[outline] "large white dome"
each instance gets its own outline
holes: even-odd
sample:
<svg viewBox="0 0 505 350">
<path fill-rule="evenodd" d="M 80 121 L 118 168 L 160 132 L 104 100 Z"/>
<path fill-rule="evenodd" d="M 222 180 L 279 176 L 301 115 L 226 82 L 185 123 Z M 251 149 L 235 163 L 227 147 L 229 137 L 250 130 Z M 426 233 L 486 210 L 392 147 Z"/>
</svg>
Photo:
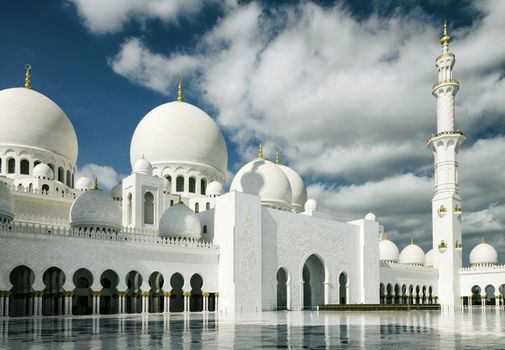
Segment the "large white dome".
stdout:
<svg viewBox="0 0 505 350">
<path fill-rule="evenodd" d="M 399 259 L 399 250 L 395 243 L 387 239 L 383 239 L 379 241 L 379 255 L 380 261 L 397 263 Z"/>
<path fill-rule="evenodd" d="M 291 168 L 281 164 L 278 164 L 279 168 L 284 172 L 290 183 L 292 192 L 292 204 L 296 211 L 303 211 L 305 204 L 307 200 L 307 192 L 306 187 L 303 180 L 299 174 Z"/>
<path fill-rule="evenodd" d="M 265 159 L 258 158 L 243 166 L 236 174 L 230 186 L 230 191 L 237 191 L 252 194 L 259 196 L 264 204 L 267 204 L 285 209 L 291 208 L 292 198 L 291 186 L 287 177 L 279 166 Z"/>
<path fill-rule="evenodd" d="M 115 231 L 119 231 L 121 227 L 121 213 L 120 208 L 116 202 L 109 195 L 98 189 L 93 189 L 82 194 L 74 201 L 70 210 L 70 225 L 74 228 L 100 229 L 111 229 Z"/>
<path fill-rule="evenodd" d="M 424 251 L 420 247 L 413 243 L 408 245 L 401 251 L 399 259 L 401 264 L 413 265 L 422 266 L 425 264 L 425 255 Z"/>
<path fill-rule="evenodd" d="M 15 212 L 14 200 L 12 196 L 11 192 L 6 183 L 0 179 L 0 223 L 5 222 L 3 221 L 10 222 L 14 218 Z"/>
<path fill-rule="evenodd" d="M 51 100 L 40 93 L 30 89 L 24 88 L 11 88 L 0 91 L 0 145 L 24 146 L 36 149 L 46 150 L 60 155 L 65 157 L 75 164 L 77 160 L 78 145 L 75 131 L 71 123 L 62 109 Z"/>
<path fill-rule="evenodd" d="M 159 230 L 161 237 L 168 237 L 201 239 L 201 224 L 199 218 L 192 210 L 182 203 L 179 203 L 168 209 L 164 212 L 160 219 Z"/>
<path fill-rule="evenodd" d="M 469 258 L 471 266 L 487 266 L 496 265 L 498 259 L 497 252 L 495 248 L 489 244 L 484 242 L 477 245 L 471 250 Z"/>
<path fill-rule="evenodd" d="M 160 168 L 165 164 L 192 164 L 211 167 L 219 170 L 222 174 L 226 174 L 228 157 L 227 150 L 223 135 L 215 122 L 202 110 L 188 103 L 176 101 L 158 106 L 147 114 L 139 123 L 134 133 L 131 144 L 130 157 L 132 168 L 138 159 L 145 157 L 156 167 Z"/>
</svg>

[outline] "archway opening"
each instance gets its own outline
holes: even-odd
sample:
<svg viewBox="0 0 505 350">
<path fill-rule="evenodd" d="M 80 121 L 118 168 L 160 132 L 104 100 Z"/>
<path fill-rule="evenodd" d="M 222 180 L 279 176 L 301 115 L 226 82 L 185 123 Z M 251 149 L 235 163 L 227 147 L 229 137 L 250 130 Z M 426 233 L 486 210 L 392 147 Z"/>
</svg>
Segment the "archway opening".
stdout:
<svg viewBox="0 0 505 350">
<path fill-rule="evenodd" d="M 500 296 L 500 300 L 499 298 L 500 304 L 500 305 L 504 305 L 505 299 L 505 284 L 502 284 L 499 288 Z"/>
<path fill-rule="evenodd" d="M 472 294 L 472 305 L 481 305 L 481 289 L 479 286 L 475 285 L 474 285 L 471 290 Z"/>
<path fill-rule="evenodd" d="M 149 306 L 148 311 L 151 313 L 158 313 L 164 311 L 164 297 L 163 292 L 164 278 L 160 272 L 156 271 L 151 274 L 149 278 L 150 291 L 149 296 Z"/>
<path fill-rule="evenodd" d="M 387 284 L 386 289 L 386 304 L 392 304 L 393 300 L 393 288 L 391 284 Z"/>
<path fill-rule="evenodd" d="M 380 283 L 379 290 L 379 294 L 380 304 L 385 304 L 385 285 L 382 283 Z"/>
<path fill-rule="evenodd" d="M 115 271 L 108 269 L 101 274 L 100 281 L 102 287 L 100 299 L 100 314 L 114 314 L 118 313 L 119 309 L 119 304 L 117 287 L 119 283 L 119 277 Z"/>
<path fill-rule="evenodd" d="M 342 304 L 347 304 L 348 302 L 347 298 L 348 284 L 348 278 L 346 273 L 342 272 L 339 276 L 339 303 Z"/>
<path fill-rule="evenodd" d="M 171 291 L 169 311 L 172 312 L 184 312 L 184 300 L 183 291 L 184 279 L 180 273 L 176 273 L 171 276 L 170 280 L 170 284 L 172 288 Z"/>
<path fill-rule="evenodd" d="M 280 268 L 277 272 L 276 276 L 277 282 L 277 310 L 286 310 L 287 308 L 287 282 L 288 278 L 286 270 L 284 268 Z"/>
<path fill-rule="evenodd" d="M 153 225 L 154 225 L 154 195 L 150 192 L 146 192 L 144 196 L 144 224 Z"/>
<path fill-rule="evenodd" d="M 35 279 L 35 275 L 31 269 L 22 265 L 23 266 L 18 266 L 11 271 L 10 276 L 10 281 L 13 286 L 10 291 L 9 316 L 13 317 L 28 316 L 33 315 L 33 310 L 32 299 L 30 296 L 33 291 L 32 285 Z"/>
<path fill-rule="evenodd" d="M 56 267 L 51 267 L 44 272 L 43 277 L 43 281 L 45 285 L 45 289 L 43 290 L 42 303 L 42 315 L 47 316 L 61 315 L 64 314 L 64 297 L 63 293 L 64 291 L 63 286 L 65 282 L 65 276 L 64 272 L 60 269 Z"/>
<path fill-rule="evenodd" d="M 401 300 L 402 304 L 407 304 L 407 287 L 404 283 L 404 285 L 402 285 L 402 293 Z"/>
<path fill-rule="evenodd" d="M 394 289 L 394 304 L 400 304 L 400 296 L 401 298 L 400 291 L 400 286 L 397 284 L 395 284 Z"/>
<path fill-rule="evenodd" d="M 325 271 L 323 262 L 315 255 L 311 255 L 304 264 L 302 274 L 304 284 L 303 291 L 304 309 L 314 309 L 318 306 L 324 304 L 324 291 Z"/>
<path fill-rule="evenodd" d="M 495 305 L 495 290 L 494 286 L 490 285 L 489 285 L 485 287 L 485 290 L 486 295 L 485 304 L 487 305 Z"/>
<path fill-rule="evenodd" d="M 92 294 L 91 286 L 93 282 L 93 277 L 91 272 L 85 268 L 81 268 L 74 273 L 73 278 L 73 282 L 75 287 L 73 297 L 73 306 L 72 311 L 74 315 L 88 315 L 92 313 L 93 302 L 91 292 Z"/>
<path fill-rule="evenodd" d="M 190 312 L 199 312 L 203 311 L 203 300 L 202 291 L 203 281 L 202 277 L 198 274 L 194 274 L 190 280 L 191 289 L 190 302 Z"/>
<path fill-rule="evenodd" d="M 142 284 L 143 279 L 140 273 L 136 271 L 130 271 L 126 277 L 127 290 L 126 299 L 126 313 L 138 313 L 142 312 L 142 297 L 140 288 Z"/>
</svg>

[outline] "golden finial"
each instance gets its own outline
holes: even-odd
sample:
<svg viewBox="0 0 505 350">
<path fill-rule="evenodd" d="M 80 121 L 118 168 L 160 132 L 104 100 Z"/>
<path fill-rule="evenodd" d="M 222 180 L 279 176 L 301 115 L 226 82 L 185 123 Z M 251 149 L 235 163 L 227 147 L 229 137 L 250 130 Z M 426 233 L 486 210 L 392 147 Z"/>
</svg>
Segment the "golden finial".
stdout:
<svg viewBox="0 0 505 350">
<path fill-rule="evenodd" d="M 30 74 L 31 66 L 30 64 L 25 64 L 26 73 L 25 74 L 25 83 L 24 87 L 30 89 L 31 89 L 31 78 Z"/>
<path fill-rule="evenodd" d="M 414 242 L 413 238 L 411 238 L 410 243 L 410 244 L 414 244 Z"/>
<path fill-rule="evenodd" d="M 183 102 L 182 89 L 182 79 L 179 79 L 178 84 L 178 90 L 177 101 L 179 102 Z"/>
<path fill-rule="evenodd" d="M 95 179 L 95 185 L 94 189 L 97 190 L 99 190 L 98 178 L 96 176 Z"/>
<path fill-rule="evenodd" d="M 387 234 L 385 231 L 383 234 L 383 240 L 387 240 L 388 238 L 387 239 Z"/>
<path fill-rule="evenodd" d="M 280 163 L 280 157 L 279 152 L 280 151 L 276 150 L 276 155 L 275 162 L 278 166 Z"/>
<path fill-rule="evenodd" d="M 447 21 L 446 19 L 444 20 L 443 35 L 440 40 L 441 45 L 448 45 L 450 41 L 450 37 L 447 33 Z"/>
<path fill-rule="evenodd" d="M 260 142 L 259 147 L 258 159 L 262 160 L 264 159 L 263 154 L 263 148 L 261 143 Z"/>
<path fill-rule="evenodd" d="M 484 237 L 485 236 L 481 236 L 481 243 L 484 243 L 485 242 Z"/>
</svg>

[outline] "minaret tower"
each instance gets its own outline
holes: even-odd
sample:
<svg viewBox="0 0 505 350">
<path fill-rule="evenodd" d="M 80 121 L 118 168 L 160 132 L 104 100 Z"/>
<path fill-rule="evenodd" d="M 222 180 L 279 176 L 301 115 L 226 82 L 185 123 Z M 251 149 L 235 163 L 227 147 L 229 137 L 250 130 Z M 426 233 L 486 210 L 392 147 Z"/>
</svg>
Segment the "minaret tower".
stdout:
<svg viewBox="0 0 505 350">
<path fill-rule="evenodd" d="M 442 54 L 436 58 L 436 65 L 438 72 L 438 82 L 433 85 L 432 94 L 437 100 L 437 132 L 428 140 L 427 144 L 434 154 L 434 169 L 435 187 L 432 201 L 433 249 L 438 252 L 438 261 L 439 275 L 438 292 L 440 305 L 452 307 L 460 304 L 460 280 L 459 275 L 462 262 L 461 201 L 459 192 L 458 179 L 458 153 L 460 146 L 465 139 L 464 134 L 455 128 L 455 96 L 459 89 L 459 82 L 453 79 L 452 71 L 455 63 L 455 55 L 449 51 L 450 38 L 447 32 L 447 22 L 445 22 L 442 37 L 440 41 L 442 46 Z"/>
</svg>

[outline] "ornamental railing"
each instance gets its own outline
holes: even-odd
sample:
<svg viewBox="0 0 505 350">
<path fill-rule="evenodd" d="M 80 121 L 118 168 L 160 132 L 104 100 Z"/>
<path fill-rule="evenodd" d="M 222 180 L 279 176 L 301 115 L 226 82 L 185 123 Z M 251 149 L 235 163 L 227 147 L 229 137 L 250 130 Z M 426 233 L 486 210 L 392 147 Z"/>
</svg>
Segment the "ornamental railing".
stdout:
<svg viewBox="0 0 505 350">
<path fill-rule="evenodd" d="M 52 190 L 46 191 L 39 189 L 32 188 L 29 186 L 24 186 L 20 184 L 18 185 L 11 184 L 6 186 L 13 192 L 21 193 L 25 193 L 31 195 L 35 195 L 62 199 L 73 200 L 79 196 L 73 192 L 62 190 L 64 191 L 58 191 L 54 190 L 54 184 Z"/>
<path fill-rule="evenodd" d="M 503 270 L 501 271 L 505 272 L 505 265 L 496 265 L 484 264 L 486 265 L 482 265 L 467 267 L 463 267 L 459 270 L 462 272 L 479 271 L 488 270 Z"/>
<path fill-rule="evenodd" d="M 459 81 L 454 79 L 446 79 L 448 80 L 443 80 L 438 82 L 434 84 L 433 83 L 432 90 L 433 90 L 442 85 L 450 83 L 455 84 L 459 86 Z"/>
</svg>

